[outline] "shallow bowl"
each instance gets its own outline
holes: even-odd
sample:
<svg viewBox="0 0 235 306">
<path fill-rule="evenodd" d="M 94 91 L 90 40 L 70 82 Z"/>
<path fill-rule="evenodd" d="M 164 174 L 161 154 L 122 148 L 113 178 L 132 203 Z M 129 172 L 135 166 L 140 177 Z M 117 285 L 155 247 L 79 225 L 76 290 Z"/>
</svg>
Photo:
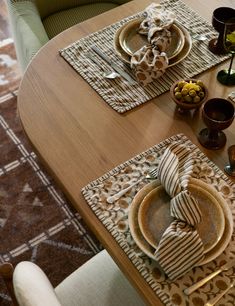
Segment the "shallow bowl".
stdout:
<svg viewBox="0 0 235 306">
<path fill-rule="evenodd" d="M 180 81 L 184 81 L 188 82 L 193 81 L 191 82 L 195 83 L 199 80 L 197 79 L 180 79 L 182 80 L 178 80 L 174 83 L 172 85 L 170 89 L 170 94 L 173 101 L 177 104 L 179 111 L 183 111 L 187 110 L 196 109 L 200 107 L 207 99 L 208 95 L 208 90 L 204 84 L 203 90 L 204 92 L 204 98 L 202 98 L 199 102 L 195 103 L 191 103 L 185 102 L 182 101 L 177 99 L 174 94 L 175 93 L 175 89 Z"/>
</svg>

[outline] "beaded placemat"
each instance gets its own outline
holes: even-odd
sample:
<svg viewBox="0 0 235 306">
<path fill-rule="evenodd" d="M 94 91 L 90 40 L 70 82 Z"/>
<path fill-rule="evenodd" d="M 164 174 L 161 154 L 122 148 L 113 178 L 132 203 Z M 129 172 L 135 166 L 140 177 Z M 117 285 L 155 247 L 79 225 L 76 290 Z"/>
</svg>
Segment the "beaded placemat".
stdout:
<svg viewBox="0 0 235 306">
<path fill-rule="evenodd" d="M 142 16 L 143 12 L 128 17 L 120 21 L 77 41 L 60 51 L 61 56 L 71 65 L 110 106 L 119 113 L 125 112 L 152 99 L 169 90 L 171 85 L 178 79 L 191 78 L 219 63 L 228 57 L 215 55 L 208 50 L 208 43 L 211 38 L 219 36 L 209 22 L 204 19 L 180 0 L 166 0 L 161 3 L 164 7 L 175 12 L 177 17 L 178 22 L 192 29 L 198 33 L 205 33 L 208 38 L 205 42 L 193 41 L 192 48 L 189 55 L 181 62 L 175 66 L 168 68 L 165 74 L 159 79 L 144 87 L 140 86 L 138 83 L 131 85 L 122 78 L 112 79 L 104 79 L 102 69 L 90 60 L 86 55 L 89 50 L 101 66 L 108 68 L 108 65 L 93 52 L 90 48 L 91 45 L 95 45 L 107 55 L 119 66 L 125 70 L 135 78 L 129 66 L 123 62 L 115 53 L 114 44 L 114 39 L 116 31 L 125 23 L 137 17 Z"/>
<path fill-rule="evenodd" d="M 101 177 L 90 183 L 81 190 L 88 204 L 94 212 L 97 217 L 103 224 L 124 251 L 141 275 L 152 289 L 165 305 L 178 305 L 182 306 L 191 305 L 197 306 L 205 304 L 208 300 L 216 295 L 226 288 L 235 277 L 235 269 L 232 268 L 227 271 L 222 273 L 188 297 L 183 292 L 184 289 L 215 270 L 219 266 L 235 257 L 235 239 L 233 234 L 229 244 L 223 253 L 218 257 L 212 261 L 202 266 L 195 268 L 183 277 L 175 281 L 170 281 L 161 270 L 156 262 L 143 253 L 138 247 L 132 237 L 129 229 L 128 220 L 128 209 L 137 191 L 147 183 L 144 180 L 113 204 L 108 204 L 106 200 L 108 196 L 112 195 L 138 180 L 146 173 L 149 168 L 157 166 L 162 155 L 167 146 L 173 142 L 186 145 L 200 160 L 200 164 L 194 169 L 193 177 L 211 185 L 226 201 L 234 217 L 235 215 L 235 186 L 223 172 L 198 149 L 187 137 L 182 134 L 178 134 L 169 138 L 132 158 L 108 172 Z M 227 294 L 221 301 L 222 305 L 233 305 L 234 299 L 233 295 Z"/>
</svg>

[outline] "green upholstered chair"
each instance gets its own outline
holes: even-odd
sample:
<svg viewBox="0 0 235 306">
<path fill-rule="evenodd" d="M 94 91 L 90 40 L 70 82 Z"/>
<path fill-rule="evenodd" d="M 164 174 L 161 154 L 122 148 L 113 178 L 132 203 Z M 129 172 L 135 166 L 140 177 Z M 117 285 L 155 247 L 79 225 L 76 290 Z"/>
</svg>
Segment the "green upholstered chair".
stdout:
<svg viewBox="0 0 235 306">
<path fill-rule="evenodd" d="M 130 1 L 131 0 L 7 0 L 8 8 L 11 24 L 12 32 L 15 43 L 17 56 L 22 72 L 25 70 L 30 60 L 47 41 L 66 29 L 78 23 L 102 13 L 115 7 Z"/>
</svg>

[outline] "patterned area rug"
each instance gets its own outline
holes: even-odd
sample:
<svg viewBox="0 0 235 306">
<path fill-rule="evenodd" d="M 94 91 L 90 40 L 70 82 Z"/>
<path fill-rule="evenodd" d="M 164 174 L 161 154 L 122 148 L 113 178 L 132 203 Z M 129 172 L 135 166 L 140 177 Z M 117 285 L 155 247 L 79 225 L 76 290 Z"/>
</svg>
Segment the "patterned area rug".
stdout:
<svg viewBox="0 0 235 306">
<path fill-rule="evenodd" d="M 54 287 L 68 275 L 102 249 L 101 245 L 89 231 L 79 215 L 66 200 L 61 192 L 47 173 L 34 153 L 23 132 L 17 113 L 17 94 L 16 90 L 19 86 L 21 76 L 18 66 L 13 41 L 11 37 L 5 0 L 0 0 L 0 242 L 0 262 L 9 261 L 15 264 L 23 260 L 29 260 L 39 265 L 46 272 Z M 11 301 L 4 284 L 0 279 L 0 306 L 11 306 Z"/>
<path fill-rule="evenodd" d="M 102 248 L 98 241 L 92 235 L 89 231 L 81 218 L 67 202 L 62 193 L 48 175 L 30 146 L 22 130 L 17 113 L 17 102 L 16 91 L 0 97 L 0 239 L 1 243 L 0 248 L 0 262 L 9 261 L 15 264 L 20 261 L 25 260 L 29 260 L 38 264 L 46 273 L 54 286 L 55 286 L 69 274 L 84 263 Z M 4 283 L 0 282 L 0 305 L 10 305 L 10 299 L 4 287 Z"/>
</svg>

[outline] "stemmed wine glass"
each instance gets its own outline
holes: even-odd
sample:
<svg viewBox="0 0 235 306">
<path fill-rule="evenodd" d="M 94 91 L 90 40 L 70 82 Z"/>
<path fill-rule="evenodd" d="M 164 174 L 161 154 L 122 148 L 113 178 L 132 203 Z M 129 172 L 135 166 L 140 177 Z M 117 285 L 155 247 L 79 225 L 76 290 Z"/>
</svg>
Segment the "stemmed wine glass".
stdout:
<svg viewBox="0 0 235 306">
<path fill-rule="evenodd" d="M 233 18 L 235 18 L 235 9 L 234 9 L 230 7 L 219 7 L 213 11 L 212 20 L 212 24 L 215 29 L 219 34 L 217 38 L 214 38 L 209 41 L 209 43 L 208 47 L 211 52 L 215 54 L 225 54 L 227 51 L 224 47 L 223 41 L 224 37 L 224 33 L 225 23 L 232 19 Z"/>
<path fill-rule="evenodd" d="M 225 172 L 229 175 L 235 177 L 235 145 L 233 145 L 228 148 L 229 162 L 229 164 L 224 167 Z"/>
<path fill-rule="evenodd" d="M 224 31 L 223 44 L 226 51 L 232 54 L 231 60 L 230 63 L 229 68 L 224 70 L 219 71 L 217 78 L 219 82 L 225 85 L 235 85 L 235 70 L 232 70 L 232 66 L 235 53 L 235 17 L 227 21 L 225 24 Z"/>
<path fill-rule="evenodd" d="M 203 106 L 202 111 L 202 118 L 207 127 L 203 129 L 199 132 L 198 139 L 201 144 L 208 149 L 221 149 L 226 143 L 226 136 L 222 130 L 228 128 L 232 123 L 234 119 L 235 109 L 233 104 L 229 101 L 225 99 L 219 98 L 214 98 L 206 101 Z"/>
</svg>

